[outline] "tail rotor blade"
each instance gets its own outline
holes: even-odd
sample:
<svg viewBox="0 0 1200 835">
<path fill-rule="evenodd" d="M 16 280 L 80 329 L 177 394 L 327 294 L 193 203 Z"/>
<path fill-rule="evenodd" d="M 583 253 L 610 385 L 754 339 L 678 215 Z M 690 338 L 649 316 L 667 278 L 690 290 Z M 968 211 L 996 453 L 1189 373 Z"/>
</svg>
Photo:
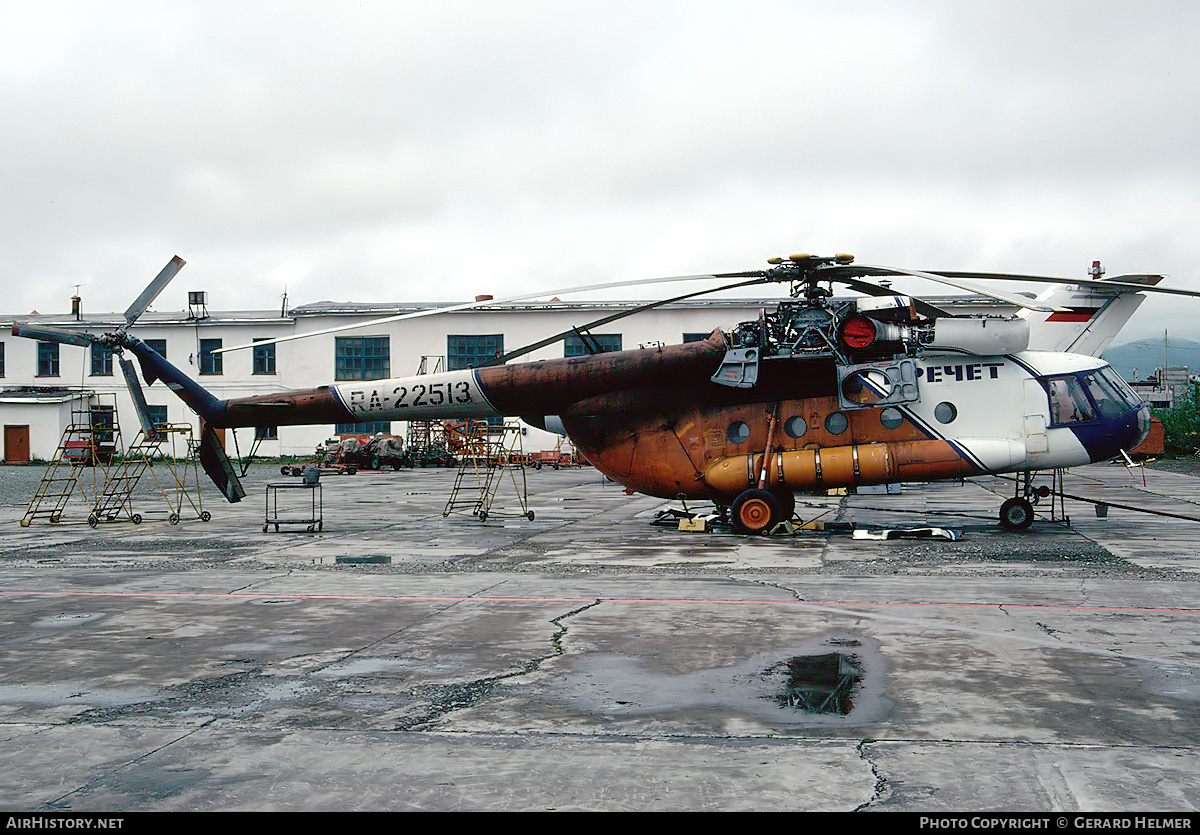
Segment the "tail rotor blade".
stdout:
<svg viewBox="0 0 1200 835">
<path fill-rule="evenodd" d="M 125 319 L 126 327 L 130 326 L 139 318 L 186 263 L 182 258 L 176 255 L 167 264 L 125 312 Z"/>
<path fill-rule="evenodd" d="M 15 324 L 12 329 L 12 335 L 42 341 L 69 344 L 87 347 L 100 342 L 102 338 L 86 333 L 79 333 L 39 327 L 22 324 Z"/>
<path fill-rule="evenodd" d="M 123 356 L 119 358 L 120 367 L 125 378 L 141 424 L 146 438 L 154 437 L 156 429 L 154 422 L 150 415 L 147 403 L 135 367 L 131 361 Z"/>
</svg>

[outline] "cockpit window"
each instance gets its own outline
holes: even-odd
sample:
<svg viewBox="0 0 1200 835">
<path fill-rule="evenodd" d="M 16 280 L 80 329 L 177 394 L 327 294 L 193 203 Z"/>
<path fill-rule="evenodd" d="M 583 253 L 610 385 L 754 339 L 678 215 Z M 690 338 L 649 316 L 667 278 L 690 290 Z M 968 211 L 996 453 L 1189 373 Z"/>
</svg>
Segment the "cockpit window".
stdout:
<svg viewBox="0 0 1200 835">
<path fill-rule="evenodd" d="M 1141 408 L 1142 403 L 1141 397 L 1133 391 L 1129 385 L 1110 365 L 1097 371 L 1101 378 L 1109 382 L 1129 409 Z"/>
<path fill-rule="evenodd" d="M 1051 423 L 1056 425 L 1071 424 L 1091 421 L 1095 419 L 1092 407 L 1085 394 L 1080 382 L 1074 375 L 1048 378 L 1046 382 L 1049 395 Z"/>
<path fill-rule="evenodd" d="M 1130 407 L 1125 401 L 1118 389 L 1114 386 L 1112 381 L 1108 379 L 1098 371 L 1085 374 L 1083 378 L 1089 392 L 1103 419 L 1114 419 L 1129 411 Z"/>
</svg>

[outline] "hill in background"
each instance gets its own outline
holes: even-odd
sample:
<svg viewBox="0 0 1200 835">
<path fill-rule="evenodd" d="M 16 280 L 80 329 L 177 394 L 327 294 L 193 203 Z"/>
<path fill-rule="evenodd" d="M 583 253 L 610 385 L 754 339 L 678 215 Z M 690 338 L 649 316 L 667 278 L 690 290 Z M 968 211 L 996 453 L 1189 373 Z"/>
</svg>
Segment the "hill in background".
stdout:
<svg viewBox="0 0 1200 835">
<path fill-rule="evenodd" d="M 1135 368 L 1140 379 L 1144 379 L 1152 375 L 1156 367 L 1166 365 L 1168 360 L 1171 366 L 1189 365 L 1192 374 L 1200 374 L 1200 343 L 1190 340 L 1169 338 L 1164 349 L 1164 342 L 1162 338 L 1141 340 L 1110 348 L 1103 353 L 1103 358 L 1121 374 L 1124 379 L 1131 380 Z"/>
</svg>

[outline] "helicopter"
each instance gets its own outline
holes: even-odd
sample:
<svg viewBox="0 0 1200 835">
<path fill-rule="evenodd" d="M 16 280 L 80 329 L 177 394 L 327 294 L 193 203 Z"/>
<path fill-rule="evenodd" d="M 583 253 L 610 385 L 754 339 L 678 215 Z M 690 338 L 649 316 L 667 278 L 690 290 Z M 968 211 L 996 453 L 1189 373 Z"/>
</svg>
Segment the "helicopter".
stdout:
<svg viewBox="0 0 1200 835">
<path fill-rule="evenodd" d="M 768 269 L 706 275 L 715 280 L 740 279 L 717 290 L 770 282 L 789 285 L 789 297 L 757 317 L 694 342 L 558 359 L 513 361 L 562 337 L 563 333 L 473 368 L 412 377 L 338 383 L 309 389 L 220 400 L 128 331 L 184 264 L 176 255 L 127 310 L 123 326 L 100 336 L 16 324 L 13 335 L 79 345 L 101 344 L 117 354 L 145 432 L 154 432 L 140 382 L 126 351 L 136 357 L 146 384 L 161 380 L 201 418 L 200 464 L 228 501 L 236 502 L 246 495 L 215 431 L 227 428 L 395 420 L 520 418 L 532 426 L 566 435 L 597 470 L 634 491 L 666 499 L 711 500 L 742 534 L 763 534 L 794 514 L 796 493 L 906 481 L 926 481 L 1063 468 L 1108 460 L 1139 445 L 1150 429 L 1150 409 L 1098 355 L 1148 291 L 1200 297 L 1197 292 L 1157 286 L 1163 276 L 1138 274 L 1105 279 L 1096 261 L 1090 279 L 1074 280 L 995 273 L 914 270 L 856 264 L 853 255 L 796 255 L 768 259 Z M 987 295 L 1023 308 L 1016 316 L 959 316 L 870 280 L 911 275 Z M 1000 524 L 1019 531 L 1033 523 L 1033 493 L 1029 478 L 999 509 Z M 968 279 L 1053 282 L 1037 299 L 982 289 Z M 639 306 L 572 330 L 578 333 L 626 315 L 714 290 L 706 290 Z M 698 275 L 574 288 L 692 280 Z M 342 330 L 423 315 L 411 313 L 335 329 Z M 501 299 L 436 309 L 443 311 L 511 301 Z M 835 299 L 835 284 L 863 296 Z"/>
</svg>

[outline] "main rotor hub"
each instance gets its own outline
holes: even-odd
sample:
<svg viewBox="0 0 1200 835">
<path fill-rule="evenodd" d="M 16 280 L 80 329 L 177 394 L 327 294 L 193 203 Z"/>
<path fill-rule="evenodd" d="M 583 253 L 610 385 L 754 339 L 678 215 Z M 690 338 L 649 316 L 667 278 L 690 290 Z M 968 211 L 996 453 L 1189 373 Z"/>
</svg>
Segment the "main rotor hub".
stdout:
<svg viewBox="0 0 1200 835">
<path fill-rule="evenodd" d="M 766 260 L 773 266 L 765 273 L 768 280 L 779 282 L 789 281 L 792 285 L 790 295 L 794 298 L 803 297 L 815 303 L 819 303 L 832 296 L 832 289 L 824 289 L 817 286 L 822 279 L 821 272 L 830 268 L 848 266 L 854 262 L 854 256 L 846 253 L 839 253 L 832 256 L 819 256 L 805 253 L 789 255 L 786 259 L 778 256 Z"/>
</svg>

